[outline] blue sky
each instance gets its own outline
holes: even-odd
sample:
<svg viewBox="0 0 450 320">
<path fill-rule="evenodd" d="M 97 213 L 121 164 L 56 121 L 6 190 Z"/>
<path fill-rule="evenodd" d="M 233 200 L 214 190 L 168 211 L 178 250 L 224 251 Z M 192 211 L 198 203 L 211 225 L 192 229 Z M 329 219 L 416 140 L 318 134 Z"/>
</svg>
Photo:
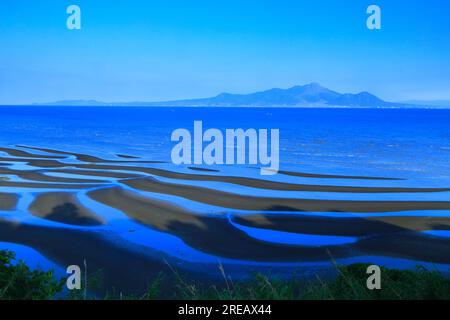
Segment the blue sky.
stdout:
<svg viewBox="0 0 450 320">
<path fill-rule="evenodd" d="M 95 0 L 0 0 L 0 104 L 21 104 L 71 99 L 94 99 L 104 101 L 154 101 L 211 96 L 223 92 L 244 93 L 276 87 L 287 87 L 316 81 L 334 90 L 345 92 L 369 91 L 387 100 L 433 99 L 450 99 L 450 2 L 439 0 L 345 0 L 307 0 L 196 0 L 109 1 Z M 366 9 L 371 4 L 378 4 L 382 10 L 382 30 L 371 31 L 366 28 Z M 66 25 L 66 8 L 72 4 L 80 5 L 82 12 L 82 30 L 67 30 Z"/>
</svg>

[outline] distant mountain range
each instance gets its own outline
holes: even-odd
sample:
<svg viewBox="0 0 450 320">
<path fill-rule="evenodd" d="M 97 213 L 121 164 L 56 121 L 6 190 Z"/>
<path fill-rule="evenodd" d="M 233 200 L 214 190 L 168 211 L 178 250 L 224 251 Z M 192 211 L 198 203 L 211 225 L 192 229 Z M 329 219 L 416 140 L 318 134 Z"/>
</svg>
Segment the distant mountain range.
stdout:
<svg viewBox="0 0 450 320">
<path fill-rule="evenodd" d="M 323 87 L 316 83 L 311 83 L 303 86 L 297 86 L 287 89 L 280 89 L 276 88 L 264 91 L 248 94 L 240 94 L 222 93 L 214 97 L 208 98 L 182 100 L 159 102 L 137 102 L 115 103 L 108 103 L 91 100 L 81 100 L 61 101 L 50 103 L 38 104 L 41 105 L 82 106 L 168 106 L 175 107 L 179 106 L 192 107 L 340 107 L 363 108 L 374 108 L 435 107 L 424 103 L 416 104 L 407 102 L 403 103 L 387 102 L 368 92 L 361 92 L 356 94 L 348 93 L 339 93 Z"/>
</svg>

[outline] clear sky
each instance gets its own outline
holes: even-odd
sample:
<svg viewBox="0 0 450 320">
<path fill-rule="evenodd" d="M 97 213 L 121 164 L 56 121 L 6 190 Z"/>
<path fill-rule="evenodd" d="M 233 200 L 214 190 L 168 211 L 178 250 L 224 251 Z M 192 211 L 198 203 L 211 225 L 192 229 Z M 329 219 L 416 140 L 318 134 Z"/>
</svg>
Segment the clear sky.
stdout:
<svg viewBox="0 0 450 320">
<path fill-rule="evenodd" d="M 331 89 L 343 92 L 369 91 L 387 100 L 433 99 L 450 99 L 450 1 L 442 0 L 307 0 L 125 0 L 38 0 L 0 0 L 0 104 L 22 104 L 73 99 L 92 99 L 115 102 L 124 101 L 153 101 L 212 96 L 222 92 L 245 93 L 277 87 L 287 88 L 299 84 L 317 82 Z M 369 4 L 378 4 L 382 10 L 382 30 L 371 31 L 366 28 L 366 10 Z M 80 5 L 82 12 L 82 30 L 68 30 L 66 26 L 66 8 L 72 4 Z"/>
</svg>

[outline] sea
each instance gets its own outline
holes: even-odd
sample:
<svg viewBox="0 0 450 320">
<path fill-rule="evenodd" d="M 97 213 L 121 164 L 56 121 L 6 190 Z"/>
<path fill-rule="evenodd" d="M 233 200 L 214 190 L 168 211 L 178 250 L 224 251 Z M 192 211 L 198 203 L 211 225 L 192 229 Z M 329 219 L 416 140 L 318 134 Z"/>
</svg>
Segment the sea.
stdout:
<svg viewBox="0 0 450 320">
<path fill-rule="evenodd" d="M 194 172 L 186 166 L 172 164 L 171 151 L 175 144 L 171 139 L 172 132 L 179 128 L 193 130 L 194 121 L 202 121 L 204 129 L 278 129 L 280 133 L 280 171 L 314 174 L 317 178 L 280 174 L 262 177 L 254 165 L 200 165 L 201 169 L 210 169 L 215 171 L 194 171 L 199 174 L 240 177 L 290 183 L 344 186 L 430 188 L 450 188 L 450 110 L 440 109 L 263 108 L 129 107 L 8 106 L 0 106 L 0 147 L 22 150 L 44 155 L 45 151 L 27 150 L 24 146 L 43 148 L 88 155 L 110 160 L 142 159 L 156 162 L 152 165 L 138 164 L 190 175 Z M 149 255 L 159 252 L 196 268 L 221 262 L 233 277 L 247 277 L 254 269 L 275 271 L 287 275 L 297 268 L 314 271 L 332 267 L 336 261 L 303 261 L 301 257 L 290 261 L 239 259 L 199 248 L 177 235 L 161 231 L 134 221 L 118 210 L 98 203 L 88 197 L 85 190 L 78 191 L 77 197 L 87 207 L 103 216 L 108 222 L 105 226 L 95 227 L 75 226 L 36 217 L 29 213 L 28 207 L 36 195 L 55 190 L 0 186 L 0 191 L 20 194 L 19 204 L 14 211 L 0 211 L 0 218 L 44 227 L 73 229 L 114 235 L 114 241 L 124 246 L 148 247 Z M 314 192 L 262 189 L 225 182 L 205 180 L 183 181 L 166 177 L 159 180 L 171 183 L 180 183 L 249 196 L 326 200 L 371 201 L 450 201 L 450 192 L 390 193 L 364 193 Z M 289 232 L 256 228 L 240 225 L 230 218 L 230 225 L 261 243 L 261 248 L 268 243 L 294 247 L 346 246 L 358 242 L 361 238 Z M 389 267 L 413 269 L 419 264 L 449 272 L 450 265 L 441 261 L 420 260 L 410 255 L 359 252 L 355 250 L 355 255 L 335 260 L 343 264 L 358 262 L 378 263 Z M 0 249 L 11 249 L 22 259 L 34 268 L 56 269 L 63 275 L 66 266 L 45 250 L 26 245 L 17 240 L 2 239 Z M 140 192 L 145 196 L 176 205 L 209 217 L 227 210 L 229 214 L 255 214 L 244 210 L 232 210 L 178 196 L 146 192 Z M 411 210 L 406 212 L 377 212 L 370 216 L 442 217 L 450 219 L 450 210 Z M 270 214 L 308 215 L 323 217 L 368 217 L 365 213 L 345 212 L 279 212 L 275 210 Z M 450 227 L 419 232 L 428 237 L 450 243 Z M 324 175 L 396 178 L 393 180 L 319 178 Z M 1 161 L 16 170 L 37 170 L 29 165 L 12 161 Z M 24 181 L 14 176 L 7 176 L 10 180 Z M 67 166 L 78 161 L 68 158 Z M 15 158 L 1 151 L 0 156 Z M 129 235 L 123 230 L 134 229 Z M 118 158 L 123 154 L 130 158 Z"/>
</svg>

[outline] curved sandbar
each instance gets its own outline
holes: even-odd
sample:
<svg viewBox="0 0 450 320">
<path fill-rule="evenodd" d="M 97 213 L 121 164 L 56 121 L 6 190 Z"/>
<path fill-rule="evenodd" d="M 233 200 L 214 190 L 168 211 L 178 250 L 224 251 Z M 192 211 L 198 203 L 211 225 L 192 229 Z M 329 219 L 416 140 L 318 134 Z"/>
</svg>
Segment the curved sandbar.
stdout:
<svg viewBox="0 0 450 320">
<path fill-rule="evenodd" d="M 46 219 L 73 225 L 91 226 L 104 224 L 104 220 L 83 206 L 77 199 L 75 194 L 62 192 L 54 192 L 52 193 L 46 193 L 38 195 L 30 205 L 29 210 L 33 215 Z"/>
<path fill-rule="evenodd" d="M 70 164 L 66 164 L 58 161 L 56 160 L 46 160 L 30 158 L 16 158 L 4 157 L 0 157 L 0 161 L 2 161 L 12 163 L 25 163 L 28 165 L 41 168 L 57 168 L 71 166 Z"/>
<path fill-rule="evenodd" d="M 124 184 L 139 190 L 177 196 L 194 201 L 222 207 L 240 210 L 265 211 L 296 211 L 319 212 L 348 212 L 369 213 L 432 210 L 450 210 L 450 202 L 428 201 L 362 201 L 340 200 L 326 200 L 260 197 L 235 194 L 202 187 L 162 182 L 152 178 L 142 178 L 144 179 L 124 180 L 120 181 Z"/>
<path fill-rule="evenodd" d="M 180 238 L 189 245 L 201 251 L 224 257 L 253 261 L 291 262 L 300 261 L 329 261 L 331 257 L 336 258 L 375 254 L 383 250 L 383 255 L 439 263 L 450 263 L 450 257 L 448 250 L 450 243 L 450 239 L 438 238 L 406 230 L 397 234 L 384 234 L 363 238 L 353 244 L 317 247 L 313 246 L 285 245 L 261 241 L 251 237 L 230 224 L 226 215 L 202 215 L 162 201 L 145 197 L 133 192 L 116 187 L 90 191 L 88 194 L 92 199 L 121 211 L 137 221 L 161 231 L 167 232 Z M 421 241 L 420 250 L 415 250 L 413 245 Z M 390 241 L 399 241 L 395 246 L 390 246 Z"/>
<path fill-rule="evenodd" d="M 365 187 L 343 186 L 299 184 L 271 181 L 253 178 L 202 174 L 189 174 L 154 168 L 136 166 L 132 166 L 133 163 L 161 163 L 158 161 L 131 161 L 109 160 L 83 154 L 61 151 L 52 149 L 21 146 L 25 148 L 58 154 L 74 156 L 79 160 L 90 163 L 82 164 L 66 164 L 53 160 L 38 160 L 31 158 L 23 158 L 18 160 L 11 158 L 0 158 L 0 160 L 7 161 L 14 161 L 28 162 L 29 165 L 38 167 L 47 168 L 75 167 L 81 169 L 94 169 L 104 171 L 133 171 L 173 179 L 197 181 L 210 181 L 230 183 L 255 188 L 274 190 L 290 191 L 321 192 L 350 193 L 412 193 L 443 192 L 450 191 L 450 188 L 417 188 L 395 187 Z M 375 180 L 401 180 L 403 179 L 378 177 L 355 176 L 317 174 L 303 173 L 287 171 L 280 171 L 281 174 L 312 178 L 356 179 Z M 188 167 L 193 170 L 208 172 L 215 172 L 215 170 L 202 168 Z M 111 164 L 97 164 L 102 162 Z M 114 165 L 115 162 L 120 165 Z M 26 153 L 22 155 L 30 155 Z"/>
<path fill-rule="evenodd" d="M 289 246 L 261 241 L 253 238 L 230 224 L 226 216 L 208 216 L 199 214 L 160 200 L 152 199 L 118 187 L 113 187 L 89 192 L 88 196 L 97 201 L 121 211 L 131 218 L 154 229 L 172 234 L 180 238 L 189 245 L 199 250 L 219 256 L 243 260 L 264 261 L 299 261 L 303 259 L 322 260 L 329 258 L 327 248 L 301 247 Z M 329 247 L 337 256 L 346 256 L 350 254 L 347 249 L 338 247 Z"/>
<path fill-rule="evenodd" d="M 250 178 L 202 174 L 192 174 L 182 173 L 154 168 L 131 166 L 103 165 L 90 164 L 74 164 L 73 167 L 84 169 L 111 170 L 130 171 L 144 173 L 171 179 L 195 181 L 207 181 L 222 182 L 262 189 L 286 191 L 301 191 L 324 192 L 351 193 L 406 193 L 439 192 L 450 191 L 450 188 L 413 188 L 391 187 L 362 187 L 340 186 L 318 185 L 312 185 L 289 183 L 280 182 Z"/>
<path fill-rule="evenodd" d="M 392 216 L 372 217 L 358 218 L 360 217 L 348 218 L 340 218 L 304 215 L 261 214 L 249 215 L 236 215 L 233 215 L 233 222 L 249 227 L 294 233 L 307 234 L 364 237 L 382 234 L 389 234 L 412 231 L 443 230 L 450 230 L 450 217 L 427 217 L 405 216 Z"/>
<path fill-rule="evenodd" d="M 147 164 L 166 163 L 162 161 L 127 161 L 103 159 L 101 158 L 85 154 L 63 151 L 54 149 L 35 147 L 18 145 L 17 147 L 33 150 L 41 151 L 49 153 L 72 156 L 81 161 L 93 163 L 149 163 Z M 307 178 L 334 179 L 366 180 L 386 180 L 390 181 L 401 180 L 406 180 L 399 178 L 377 177 L 365 176 L 343 175 L 319 174 L 289 171 L 285 170 L 281 170 L 277 172 L 280 174 Z M 66 157 L 50 155 L 42 155 L 34 154 L 18 149 L 0 147 L 0 150 L 17 157 L 22 157 L 48 159 L 63 159 Z M 214 169 L 190 167 L 189 169 L 208 172 L 218 172 L 218 170 Z M 116 154 L 117 157 L 125 159 L 139 159 L 139 157 L 130 155 Z"/>
<path fill-rule="evenodd" d="M 79 175 L 111 178 L 124 179 L 141 177 L 144 175 L 140 174 L 134 174 L 121 172 L 96 170 L 84 170 L 72 169 L 68 168 L 70 169 L 58 169 L 48 170 L 47 172 L 61 173 Z"/>
<path fill-rule="evenodd" d="M 45 182 L 68 183 L 101 183 L 105 181 L 99 180 L 92 180 L 80 178 L 72 178 L 64 177 L 50 176 L 43 173 L 39 171 L 21 170 L 17 170 L 6 168 L 0 168 L 0 174 L 10 175 L 14 175 L 26 180 L 29 180 L 41 182 Z"/>
<path fill-rule="evenodd" d="M 128 155 L 120 154 L 116 154 L 117 157 L 127 159 L 138 159 L 141 157 Z"/>
<path fill-rule="evenodd" d="M 89 155 L 79 153 L 69 152 L 52 149 L 35 147 L 23 146 L 18 146 L 18 147 L 30 149 L 40 151 L 57 154 L 65 155 L 69 156 L 73 156 L 78 160 L 85 162 L 96 163 L 139 163 L 146 164 L 144 163 L 150 164 L 163 163 L 165 162 L 157 161 L 130 161 L 114 160 L 104 159 L 97 157 Z"/>
<path fill-rule="evenodd" d="M 396 181 L 400 181 L 405 180 L 407 179 L 398 178 L 378 177 L 364 176 L 342 175 L 319 174 L 315 174 L 299 172 L 280 170 L 279 169 L 278 174 L 282 174 L 285 175 L 305 178 L 334 179 L 360 180 L 377 180 Z"/>
<path fill-rule="evenodd" d="M 83 189 L 87 189 L 99 187 L 106 185 L 109 183 L 101 184 L 73 184 L 51 183 L 26 182 L 16 181 L 0 181 L 0 187 L 26 188 L 35 189 L 71 189 L 76 190 Z"/>
<path fill-rule="evenodd" d="M 22 150 L 10 148 L 2 147 L 0 147 L 0 151 L 8 154 L 15 157 L 24 157 L 33 158 L 52 159 L 63 159 L 66 157 L 59 156 L 43 155 L 33 154 Z"/>
<path fill-rule="evenodd" d="M 220 172 L 219 170 L 215 169 L 206 168 L 196 167 L 189 167 L 187 168 L 193 171 L 206 172 Z"/>
</svg>

